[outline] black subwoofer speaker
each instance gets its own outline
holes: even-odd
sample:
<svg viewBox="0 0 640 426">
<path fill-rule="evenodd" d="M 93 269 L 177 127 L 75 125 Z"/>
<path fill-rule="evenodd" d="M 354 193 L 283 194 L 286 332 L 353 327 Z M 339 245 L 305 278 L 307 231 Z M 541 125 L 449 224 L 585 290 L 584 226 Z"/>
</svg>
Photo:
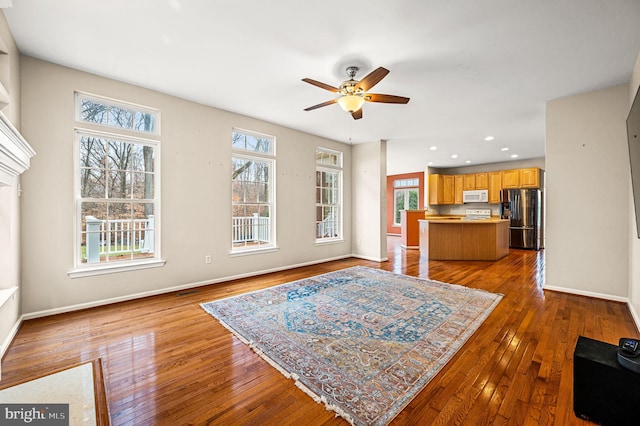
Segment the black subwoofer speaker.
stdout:
<svg viewBox="0 0 640 426">
<path fill-rule="evenodd" d="M 617 346 L 584 337 L 579 336 L 574 353 L 574 413 L 580 418 L 604 425 L 613 425 L 636 424 L 640 419 L 640 374 L 634 372 L 621 367 L 617 360 Z"/>
</svg>

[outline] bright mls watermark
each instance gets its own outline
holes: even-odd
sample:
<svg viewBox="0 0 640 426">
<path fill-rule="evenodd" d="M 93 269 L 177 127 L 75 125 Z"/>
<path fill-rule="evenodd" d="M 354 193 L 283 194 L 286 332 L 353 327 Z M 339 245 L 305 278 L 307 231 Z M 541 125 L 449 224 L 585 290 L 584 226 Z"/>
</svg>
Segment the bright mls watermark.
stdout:
<svg viewBox="0 0 640 426">
<path fill-rule="evenodd" d="M 57 426 L 69 426 L 69 404 L 4 404 L 0 403 L 0 425 L 12 426 L 17 425 Z"/>
</svg>

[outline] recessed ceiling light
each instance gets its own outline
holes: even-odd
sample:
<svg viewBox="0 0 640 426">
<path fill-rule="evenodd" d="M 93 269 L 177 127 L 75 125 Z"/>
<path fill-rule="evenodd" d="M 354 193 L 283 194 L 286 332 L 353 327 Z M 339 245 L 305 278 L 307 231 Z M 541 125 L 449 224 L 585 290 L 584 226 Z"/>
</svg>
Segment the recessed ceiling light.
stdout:
<svg viewBox="0 0 640 426">
<path fill-rule="evenodd" d="M 491 141 L 495 139 L 493 136 L 488 136 L 483 139 L 486 141 Z"/>
<path fill-rule="evenodd" d="M 510 149 L 508 147 L 505 147 L 501 148 L 501 151 L 507 151 Z"/>
<path fill-rule="evenodd" d="M 430 161 L 429 160 L 428 165 L 433 165 L 433 163 L 434 162 Z"/>
<path fill-rule="evenodd" d="M 471 162 L 471 160 L 466 160 L 465 162 L 466 164 L 470 164 Z"/>
<path fill-rule="evenodd" d="M 432 151 L 434 151 L 438 149 L 437 146 L 431 146 L 430 149 Z"/>
<path fill-rule="evenodd" d="M 455 159 L 459 157 L 458 156 L 457 154 L 453 154 L 452 156 L 451 154 L 451 158 Z"/>
<path fill-rule="evenodd" d="M 518 154 L 513 154 L 509 157 L 513 158 L 517 158 L 518 156 Z"/>
</svg>

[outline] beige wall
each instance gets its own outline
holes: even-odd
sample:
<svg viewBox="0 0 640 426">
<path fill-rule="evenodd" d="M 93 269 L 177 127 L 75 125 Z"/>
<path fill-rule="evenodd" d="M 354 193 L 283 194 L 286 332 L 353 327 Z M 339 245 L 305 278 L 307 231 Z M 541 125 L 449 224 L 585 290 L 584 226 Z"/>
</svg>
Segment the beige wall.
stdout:
<svg viewBox="0 0 640 426">
<path fill-rule="evenodd" d="M 378 141 L 353 146 L 353 197 L 352 201 L 353 211 L 352 219 L 353 227 L 353 252 L 356 256 L 371 260 L 379 261 L 387 259 L 386 224 L 386 141 Z"/>
<path fill-rule="evenodd" d="M 23 134 L 38 153 L 23 178 L 23 253 L 24 313 L 38 315 L 128 298 L 134 295 L 159 293 L 176 287 L 188 286 L 343 257 L 351 254 L 351 146 L 112 80 L 27 57 L 22 57 Z M 161 109 L 161 133 L 162 256 L 167 264 L 161 268 L 72 279 L 67 274 L 73 267 L 73 219 L 74 91 L 82 91 Z M 230 135 L 233 126 L 276 136 L 277 168 L 276 179 L 278 251 L 248 256 L 230 256 L 230 196 L 231 152 Z M 315 149 L 317 145 L 344 152 L 345 222 L 343 243 L 315 245 Z M 212 255 L 213 263 L 205 264 L 205 255 Z"/>
<path fill-rule="evenodd" d="M 631 184 L 629 183 L 629 261 L 630 265 L 629 272 L 629 304 L 637 326 L 640 326 L 640 240 L 637 236 L 635 210 L 631 188 Z M 629 87 L 629 109 L 640 87 L 640 53 L 636 61 Z"/>
<path fill-rule="evenodd" d="M 573 293 L 606 297 L 627 301 L 629 268 L 627 248 L 629 231 L 629 166 L 625 122 L 628 111 L 628 84 L 550 101 L 547 105 L 546 130 L 546 271 L 545 288 L 566 290 Z"/>
</svg>

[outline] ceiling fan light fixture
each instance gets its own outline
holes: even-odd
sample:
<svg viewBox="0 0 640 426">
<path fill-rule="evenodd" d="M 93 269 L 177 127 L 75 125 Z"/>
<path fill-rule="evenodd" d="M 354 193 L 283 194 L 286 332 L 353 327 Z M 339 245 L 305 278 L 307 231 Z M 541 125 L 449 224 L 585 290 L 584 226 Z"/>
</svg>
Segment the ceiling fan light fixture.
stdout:
<svg viewBox="0 0 640 426">
<path fill-rule="evenodd" d="M 343 110 L 349 113 L 352 113 L 359 110 L 362 106 L 366 100 L 362 96 L 354 95 L 346 95 L 339 98 L 337 102 Z"/>
</svg>

